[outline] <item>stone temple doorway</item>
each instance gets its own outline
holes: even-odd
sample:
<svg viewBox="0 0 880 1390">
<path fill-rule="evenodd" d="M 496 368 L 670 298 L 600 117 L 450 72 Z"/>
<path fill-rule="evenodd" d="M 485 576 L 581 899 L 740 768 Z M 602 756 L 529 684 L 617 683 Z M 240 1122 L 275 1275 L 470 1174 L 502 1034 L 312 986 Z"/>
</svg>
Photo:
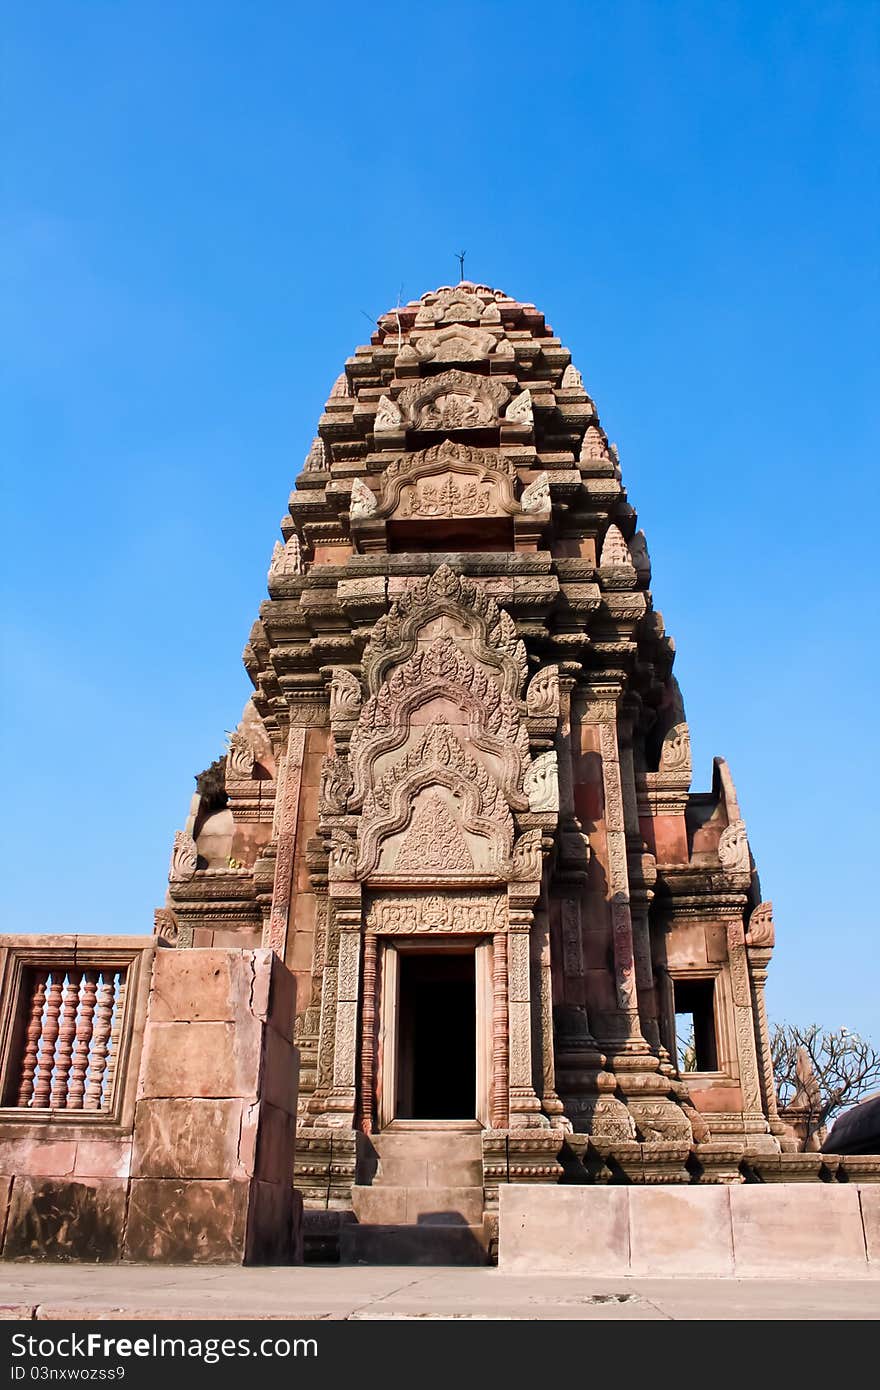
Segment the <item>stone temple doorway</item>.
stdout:
<svg viewBox="0 0 880 1390">
<path fill-rule="evenodd" d="M 432 1122 L 461 1123 L 470 1126 L 488 1122 L 488 1038 L 486 1024 L 492 1006 L 488 994 L 490 968 L 484 944 L 398 939 L 384 947 L 382 963 L 380 1121 L 382 1127 Z"/>
<path fill-rule="evenodd" d="M 473 951 L 466 954 L 434 954 L 421 951 L 403 955 L 401 960 L 398 1035 L 398 1089 L 396 1114 L 399 1119 L 474 1119 L 476 1114 L 476 1068 L 475 965 Z"/>
</svg>

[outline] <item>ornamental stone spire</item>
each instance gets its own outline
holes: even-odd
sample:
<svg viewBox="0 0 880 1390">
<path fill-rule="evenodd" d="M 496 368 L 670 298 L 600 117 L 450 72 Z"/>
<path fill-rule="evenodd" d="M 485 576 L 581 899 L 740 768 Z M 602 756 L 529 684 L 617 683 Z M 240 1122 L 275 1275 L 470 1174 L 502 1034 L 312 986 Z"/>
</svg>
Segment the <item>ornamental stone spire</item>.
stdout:
<svg viewBox="0 0 880 1390">
<path fill-rule="evenodd" d="M 709 792 L 692 792 L 690 738 L 674 670 L 674 645 L 653 605 L 647 544 L 581 372 L 536 306 L 466 280 L 391 311 L 346 362 L 317 423 L 317 435 L 293 489 L 244 661 L 255 691 L 226 762 L 225 795 L 197 796 L 175 849 L 167 901 L 181 944 L 269 946 L 295 971 L 301 1069 L 297 1172 L 316 1246 L 357 1250 L 350 1222 L 399 1225 L 403 1189 L 415 1188 L 432 1141 L 479 1244 L 490 1238 L 499 1182 L 556 1182 L 573 1172 L 582 1180 L 739 1182 L 749 1162 L 791 1146 L 776 1112 L 762 989 L 773 939 L 730 769 L 716 758 Z"/>
</svg>

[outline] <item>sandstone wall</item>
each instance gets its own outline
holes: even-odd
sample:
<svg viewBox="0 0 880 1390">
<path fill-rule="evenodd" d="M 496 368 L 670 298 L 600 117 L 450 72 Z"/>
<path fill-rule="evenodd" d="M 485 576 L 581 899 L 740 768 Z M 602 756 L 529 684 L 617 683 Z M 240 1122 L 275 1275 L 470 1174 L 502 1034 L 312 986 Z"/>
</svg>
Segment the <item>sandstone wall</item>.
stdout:
<svg viewBox="0 0 880 1390">
<path fill-rule="evenodd" d="M 296 982 L 270 950 L 154 950 L 148 946 L 137 959 L 137 987 L 128 1004 L 133 1016 L 121 1101 L 113 1114 L 99 1115 L 85 1111 L 0 1109 L 0 1221 L 4 1259 L 282 1263 L 298 1258 L 301 1216 L 292 1186 L 299 1057 L 292 1043 Z"/>
</svg>

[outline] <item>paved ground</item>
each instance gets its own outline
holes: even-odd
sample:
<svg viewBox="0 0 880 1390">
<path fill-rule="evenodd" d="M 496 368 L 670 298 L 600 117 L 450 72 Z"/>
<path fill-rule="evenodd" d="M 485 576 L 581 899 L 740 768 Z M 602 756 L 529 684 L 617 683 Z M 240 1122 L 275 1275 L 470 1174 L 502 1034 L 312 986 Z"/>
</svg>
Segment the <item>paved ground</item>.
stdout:
<svg viewBox="0 0 880 1390">
<path fill-rule="evenodd" d="M 309 1267 L 274 1269 L 6 1265 L 0 1269 L 0 1316 L 7 1318 L 259 1318 L 388 1320 L 412 1318 L 665 1320 L 686 1319 L 880 1319 L 880 1279 L 836 1280 L 633 1279 L 603 1280 L 573 1276 L 503 1274 L 492 1268 Z"/>
</svg>

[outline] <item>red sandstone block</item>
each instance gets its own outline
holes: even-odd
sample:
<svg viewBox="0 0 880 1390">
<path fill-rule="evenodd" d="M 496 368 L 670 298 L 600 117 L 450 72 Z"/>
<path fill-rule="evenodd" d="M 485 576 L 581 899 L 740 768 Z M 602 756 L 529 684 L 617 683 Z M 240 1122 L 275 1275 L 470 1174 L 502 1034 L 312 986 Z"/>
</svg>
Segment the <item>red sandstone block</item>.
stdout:
<svg viewBox="0 0 880 1390">
<path fill-rule="evenodd" d="M 3 1247 L 3 1258 L 95 1262 L 113 1262 L 119 1259 L 125 1216 L 127 1180 L 18 1176 L 14 1179 Z"/>
<path fill-rule="evenodd" d="M 21 1137 L 0 1140 L 0 1173 L 14 1175 L 29 1175 L 37 1177 L 67 1176 L 74 1172 L 76 1157 L 76 1141 L 54 1141 L 48 1138 Z"/>
<path fill-rule="evenodd" d="M 865 1185 L 858 1186 L 862 1219 L 869 1265 L 880 1275 L 880 1185 Z"/>
<path fill-rule="evenodd" d="M 297 1201 L 291 1183 L 270 1183 L 255 1180 L 251 1187 L 246 1238 L 245 1264 L 285 1264 L 302 1262 L 302 1238 L 301 1199 Z"/>
<path fill-rule="evenodd" d="M 692 1187 L 685 1186 L 633 1187 L 629 1192 L 631 1274 L 644 1276 L 679 1275 L 729 1275 L 733 1273 L 733 1251 L 728 1187 L 722 1186 Z"/>
<path fill-rule="evenodd" d="M 499 1191 L 499 1270 L 508 1273 L 580 1273 L 616 1277 L 626 1275 L 629 1267 L 628 1191 L 626 1187 L 546 1186 L 524 1185 L 502 1185 Z"/>
<path fill-rule="evenodd" d="M 740 1113 L 743 1108 L 743 1100 L 741 1088 L 738 1082 L 729 1082 L 721 1084 L 707 1084 L 689 1076 L 688 1084 L 695 1106 L 704 1113 Z"/>
<path fill-rule="evenodd" d="M 132 1143 L 130 1138 L 119 1140 L 111 1139 L 77 1140 L 74 1173 L 78 1176 L 128 1178 L 130 1170 Z"/>
<path fill-rule="evenodd" d="M 770 1183 L 746 1185 L 730 1189 L 734 1255 L 736 1274 L 761 1275 L 834 1275 L 867 1273 L 867 1261 L 858 1186 L 847 1184 Z"/>
<path fill-rule="evenodd" d="M 292 949 L 288 947 L 289 968 L 294 971 L 304 971 L 309 969 L 314 955 L 314 933 L 298 924 L 293 938 Z"/>
<path fill-rule="evenodd" d="M 288 1039 L 292 1038 L 295 1018 L 298 991 L 296 978 L 292 971 L 273 955 L 272 959 L 269 1025 Z"/>
<path fill-rule="evenodd" d="M 190 1096 L 196 1098 L 216 1098 L 239 1097 L 255 1099 L 259 1083 L 262 1027 L 251 1015 L 250 1026 L 243 1020 L 238 1023 L 150 1023 L 146 1030 L 138 1093 L 139 1099 Z"/>
<path fill-rule="evenodd" d="M 299 1068 L 299 1053 L 292 1043 L 272 1028 L 266 1030 L 264 1041 L 264 1055 L 260 1099 L 290 1114 L 296 1115 L 298 1092 Z"/>
<path fill-rule="evenodd" d="M 158 952 L 154 964 L 149 1012 L 150 1023 L 183 1021 L 206 1022 L 233 1022 L 249 1011 L 254 969 L 252 954 L 224 949 Z"/>
<path fill-rule="evenodd" d="M 260 948 L 262 937 L 262 928 L 256 928 L 252 931 L 239 928 L 233 928 L 226 930 L 215 930 L 212 935 L 212 948 L 217 949 L 227 949 L 249 951 Z"/>
<path fill-rule="evenodd" d="M 252 1168 L 240 1154 L 243 1102 L 238 1099 L 176 1099 L 139 1100 L 136 1108 L 131 1171 L 133 1178 L 217 1179 L 247 1176 Z"/>
<path fill-rule="evenodd" d="M 244 1260 L 250 1181 L 192 1181 L 141 1179 L 132 1181 L 126 1230 L 124 1258 L 130 1261 L 155 1261 L 171 1263 L 240 1263 Z"/>
<path fill-rule="evenodd" d="M 654 851 L 659 864 L 688 864 L 689 852 L 684 815 L 658 815 L 653 818 L 653 835 Z"/>
</svg>

